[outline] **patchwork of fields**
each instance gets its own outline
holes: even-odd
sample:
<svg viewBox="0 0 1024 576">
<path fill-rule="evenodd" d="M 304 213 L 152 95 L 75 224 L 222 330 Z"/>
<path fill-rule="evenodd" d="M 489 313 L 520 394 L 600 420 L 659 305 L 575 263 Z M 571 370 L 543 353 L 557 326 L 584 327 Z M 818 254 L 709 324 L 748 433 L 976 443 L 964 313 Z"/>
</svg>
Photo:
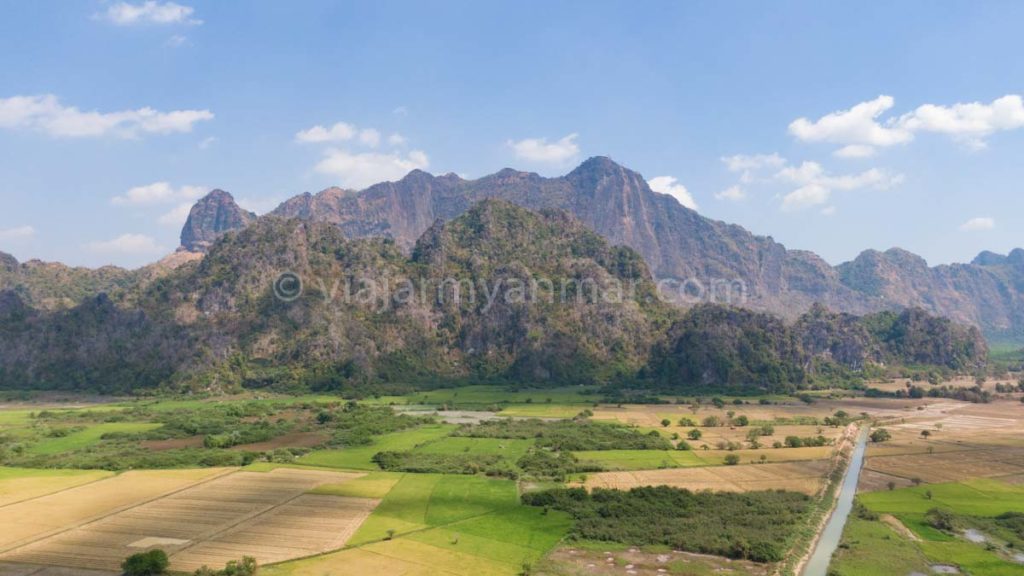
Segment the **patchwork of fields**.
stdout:
<svg viewBox="0 0 1024 576">
<path fill-rule="evenodd" d="M 276 562 L 341 548 L 379 502 L 373 499 L 306 493 L 321 484 L 340 483 L 357 477 L 353 474 L 282 468 L 265 473 L 218 470 L 125 473 L 116 477 L 0 508 L 0 523 L 18 528 L 5 534 L 0 561 L 116 570 L 126 555 L 158 546 L 170 555 L 172 569 L 192 571 L 204 565 L 219 566 L 247 554 L 263 563 Z M 32 517 L 44 519 L 33 523 Z"/>
</svg>

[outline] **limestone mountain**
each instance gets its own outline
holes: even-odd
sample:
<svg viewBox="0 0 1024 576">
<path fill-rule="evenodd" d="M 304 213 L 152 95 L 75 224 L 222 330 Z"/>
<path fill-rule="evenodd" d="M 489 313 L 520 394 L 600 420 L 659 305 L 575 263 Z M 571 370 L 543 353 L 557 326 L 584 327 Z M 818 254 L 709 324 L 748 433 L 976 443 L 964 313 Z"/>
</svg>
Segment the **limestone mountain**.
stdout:
<svg viewBox="0 0 1024 576">
<path fill-rule="evenodd" d="M 250 224 L 256 220 L 256 214 L 244 210 L 238 206 L 231 194 L 219 189 L 215 189 L 199 200 L 191 209 L 181 233 L 181 245 L 185 250 L 195 252 L 206 252 L 217 237 L 226 232 L 242 228 Z"/>
<path fill-rule="evenodd" d="M 1024 308 L 1021 303 L 1022 258 L 984 256 L 973 264 L 930 268 L 918 257 L 899 250 L 866 253 L 853 262 L 833 267 L 811 251 L 789 250 L 769 237 L 757 236 L 738 226 L 706 218 L 668 196 L 652 191 L 643 177 L 601 156 L 586 161 L 566 176 L 551 178 L 509 169 L 471 181 L 449 174 L 437 177 L 416 169 L 398 182 L 384 182 L 358 192 L 331 188 L 314 195 L 306 193 L 286 201 L 274 211 L 275 215 L 336 224 L 350 238 L 389 237 L 407 252 L 435 220 L 451 220 L 484 198 L 500 198 L 534 210 L 563 209 L 611 242 L 628 246 L 642 254 L 657 278 L 686 280 L 699 287 L 696 300 L 727 302 L 776 314 L 792 320 L 815 303 L 853 314 L 915 306 L 981 327 L 991 337 L 1024 339 Z"/>
<path fill-rule="evenodd" d="M 591 382 L 637 372 L 674 310 L 654 297 L 654 286 L 644 260 L 629 248 L 613 247 L 589 229 L 560 212 L 534 213 L 506 202 L 484 201 L 454 221 L 434 225 L 408 257 L 386 238 L 347 240 L 336 225 L 270 216 L 216 239 L 206 255 L 116 299 L 101 295 L 70 309 L 52 312 L 31 309 L 13 292 L 2 293 L 4 321 L 0 331 L 0 388 L 103 388 L 106 392 L 175 383 L 206 387 L 244 384 L 328 388 L 380 382 L 402 383 L 474 377 L 520 379 L 537 382 Z M 286 271 L 302 279 L 305 288 L 293 302 L 276 297 L 273 283 Z M 528 291 L 534 280 L 555 279 L 559 282 L 540 294 Z M 600 291 L 624 288 L 621 299 L 605 299 Z M 446 290 L 453 285 L 475 290 L 455 296 Z"/>
</svg>

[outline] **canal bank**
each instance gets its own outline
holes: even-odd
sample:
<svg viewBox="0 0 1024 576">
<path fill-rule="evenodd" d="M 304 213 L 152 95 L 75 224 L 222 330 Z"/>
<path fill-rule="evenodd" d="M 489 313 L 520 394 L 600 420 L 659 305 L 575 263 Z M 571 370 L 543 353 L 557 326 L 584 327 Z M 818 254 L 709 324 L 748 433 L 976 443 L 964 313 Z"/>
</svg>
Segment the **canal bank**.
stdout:
<svg viewBox="0 0 1024 576">
<path fill-rule="evenodd" d="M 814 542 L 810 555 L 799 571 L 800 576 L 826 576 L 831 559 L 840 542 L 844 528 L 852 509 L 860 474 L 863 464 L 870 427 L 864 426 L 858 433 L 856 442 L 836 497 L 834 506 L 823 528 Z"/>
</svg>

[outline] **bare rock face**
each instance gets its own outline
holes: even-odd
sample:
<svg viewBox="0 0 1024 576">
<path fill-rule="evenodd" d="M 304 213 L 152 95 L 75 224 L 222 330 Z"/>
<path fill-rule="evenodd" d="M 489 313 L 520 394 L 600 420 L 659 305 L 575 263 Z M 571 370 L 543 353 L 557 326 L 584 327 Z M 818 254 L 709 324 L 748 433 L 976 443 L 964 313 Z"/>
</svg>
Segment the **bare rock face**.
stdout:
<svg viewBox="0 0 1024 576">
<path fill-rule="evenodd" d="M 241 209 L 228 192 L 216 188 L 198 201 L 192 208 L 181 234 L 181 245 L 183 249 L 192 252 L 206 252 L 210 247 L 216 238 L 226 232 L 243 228 L 256 220 L 256 214 Z"/>
<path fill-rule="evenodd" d="M 565 176 L 555 178 L 509 169 L 471 181 L 449 174 L 437 177 L 416 169 L 399 181 L 379 183 L 359 192 L 332 187 L 316 194 L 304 193 L 281 204 L 271 215 L 337 225 L 346 238 L 390 237 L 406 254 L 412 251 L 417 240 L 437 221 L 450 222 L 484 199 L 501 199 L 532 210 L 561 209 L 612 243 L 629 246 L 642 255 L 657 278 L 684 282 L 698 291 L 697 300 L 725 303 L 771 312 L 793 321 L 816 302 L 838 311 L 856 314 L 914 306 L 980 327 L 990 336 L 1024 339 L 1024 250 L 1018 249 L 1005 256 L 983 251 L 972 263 L 930 268 L 922 258 L 903 250 L 867 251 L 853 261 L 833 267 L 811 251 L 790 250 L 770 237 L 757 236 L 739 226 L 709 219 L 685 207 L 670 196 L 653 192 L 643 177 L 605 157 L 592 157 Z M 216 236 L 249 223 L 256 218 L 236 206 L 228 193 L 216 190 L 196 205 L 182 234 L 182 246 L 188 250 L 205 251 Z"/>
</svg>

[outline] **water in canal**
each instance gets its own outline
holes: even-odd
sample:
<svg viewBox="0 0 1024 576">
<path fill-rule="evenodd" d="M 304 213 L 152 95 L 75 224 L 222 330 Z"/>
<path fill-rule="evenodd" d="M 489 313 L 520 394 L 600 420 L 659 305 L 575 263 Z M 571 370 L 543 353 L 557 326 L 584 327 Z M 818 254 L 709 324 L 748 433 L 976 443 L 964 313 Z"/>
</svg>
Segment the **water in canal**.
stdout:
<svg viewBox="0 0 1024 576">
<path fill-rule="evenodd" d="M 865 425 L 858 437 L 857 443 L 841 486 L 837 504 L 816 544 L 812 555 L 802 572 L 802 576 L 826 576 L 832 555 L 839 545 L 843 530 L 852 508 L 860 473 L 862 467 L 868 434 L 868 429 Z"/>
</svg>

